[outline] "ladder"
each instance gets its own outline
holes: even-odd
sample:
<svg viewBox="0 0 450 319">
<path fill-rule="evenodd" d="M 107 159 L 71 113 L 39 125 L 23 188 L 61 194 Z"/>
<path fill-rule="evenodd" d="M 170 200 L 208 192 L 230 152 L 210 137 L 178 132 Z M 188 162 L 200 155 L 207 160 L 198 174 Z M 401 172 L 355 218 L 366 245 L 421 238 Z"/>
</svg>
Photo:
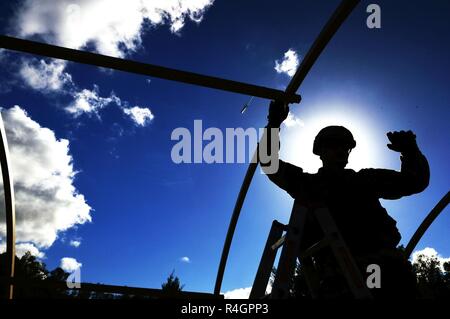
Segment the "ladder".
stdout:
<svg viewBox="0 0 450 319">
<path fill-rule="evenodd" d="M 327 207 L 323 206 L 307 207 L 295 201 L 293 207 L 288 225 L 282 224 L 275 220 L 273 221 L 258 269 L 250 295 L 250 299 L 264 298 L 266 294 L 266 289 L 276 257 L 278 249 L 282 247 L 275 278 L 269 298 L 278 299 L 288 298 L 290 294 L 290 289 L 298 258 L 304 271 L 306 282 L 312 298 L 318 298 L 319 279 L 315 269 L 312 257 L 319 251 L 325 248 L 330 248 L 353 296 L 357 299 L 372 299 L 372 295 L 367 287 L 355 261 L 352 256 L 339 231 Z M 305 224 L 308 218 L 313 218 L 317 221 L 324 234 L 323 238 L 305 250 L 300 252 L 300 245 Z"/>
</svg>

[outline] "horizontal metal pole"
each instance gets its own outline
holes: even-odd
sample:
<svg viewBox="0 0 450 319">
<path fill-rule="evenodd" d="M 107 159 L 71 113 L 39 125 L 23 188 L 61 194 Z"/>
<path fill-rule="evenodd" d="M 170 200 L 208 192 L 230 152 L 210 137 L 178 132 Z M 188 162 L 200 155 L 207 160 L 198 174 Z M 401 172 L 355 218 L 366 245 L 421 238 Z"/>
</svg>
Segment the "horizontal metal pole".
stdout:
<svg viewBox="0 0 450 319">
<path fill-rule="evenodd" d="M 38 280 L 34 279 L 14 278 L 0 277 L 0 284 L 10 284 L 15 286 L 28 288 L 32 287 L 53 290 L 78 290 L 86 292 L 97 292 L 117 294 L 132 295 L 145 296 L 155 298 L 161 298 L 168 297 L 168 293 L 160 289 L 133 287 L 100 284 L 84 283 L 80 283 L 80 288 L 68 288 L 66 282 L 62 281 Z M 175 295 L 170 295 L 170 297 L 174 297 L 198 299 L 224 299 L 223 295 L 218 296 L 210 293 L 181 291 Z"/>
<path fill-rule="evenodd" d="M 11 50 L 29 53 L 49 57 L 80 63 L 138 74 L 206 87 L 252 96 L 273 100 L 282 100 L 289 103 L 299 103 L 301 99 L 299 95 L 295 94 L 287 94 L 283 91 L 255 85 L 189 72 L 128 60 L 72 49 L 21 39 L 0 35 L 0 47 Z"/>
</svg>

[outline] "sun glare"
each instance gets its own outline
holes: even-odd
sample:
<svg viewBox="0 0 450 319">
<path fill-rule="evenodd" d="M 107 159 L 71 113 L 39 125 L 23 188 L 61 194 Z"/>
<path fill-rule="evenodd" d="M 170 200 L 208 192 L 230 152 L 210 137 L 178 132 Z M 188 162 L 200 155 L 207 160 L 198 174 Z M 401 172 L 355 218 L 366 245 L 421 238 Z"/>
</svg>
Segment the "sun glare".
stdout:
<svg viewBox="0 0 450 319">
<path fill-rule="evenodd" d="M 323 128 L 330 125 L 340 125 L 345 127 L 351 131 L 356 141 L 356 146 L 350 154 L 347 167 L 357 171 L 363 168 L 370 167 L 375 167 L 380 164 L 380 159 L 377 150 L 381 143 L 374 138 L 375 134 L 375 130 L 369 119 L 365 118 L 363 115 L 352 112 L 324 112 L 322 113 L 316 113 L 309 118 L 301 118 L 304 124 L 292 128 L 286 127 L 282 130 L 280 155 L 281 153 L 281 158 L 298 166 L 302 167 L 305 172 L 314 173 L 323 165 L 320 158 L 312 153 L 314 139 L 318 132 Z"/>
</svg>

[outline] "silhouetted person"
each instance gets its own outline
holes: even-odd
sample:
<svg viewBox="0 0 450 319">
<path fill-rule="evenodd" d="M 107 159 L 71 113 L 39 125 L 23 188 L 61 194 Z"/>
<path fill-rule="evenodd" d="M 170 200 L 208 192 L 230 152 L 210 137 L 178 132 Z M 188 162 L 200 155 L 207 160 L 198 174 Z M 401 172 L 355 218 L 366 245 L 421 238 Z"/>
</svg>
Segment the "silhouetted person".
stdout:
<svg viewBox="0 0 450 319">
<path fill-rule="evenodd" d="M 401 171 L 382 169 L 363 169 L 357 172 L 351 169 L 345 169 L 350 152 L 356 145 L 352 132 L 341 126 L 329 126 L 322 129 L 314 140 L 313 153 L 321 157 L 323 165 L 316 174 L 304 173 L 301 168 L 278 159 L 278 154 L 272 154 L 271 159 L 279 162 L 279 167 L 276 173 L 268 174 L 269 179 L 295 199 L 308 207 L 320 203 L 327 207 L 351 252 L 360 266 L 362 275 L 367 278 L 366 265 L 374 263 L 381 266 L 381 289 L 370 290 L 375 296 L 400 298 L 414 295 L 415 279 L 406 260 L 397 247 L 401 238 L 395 222 L 381 205 L 379 199 L 396 199 L 423 191 L 429 183 L 429 164 L 417 146 L 415 136 L 411 131 L 389 132 L 387 136 L 391 143 L 387 145 L 389 149 L 401 153 Z M 278 128 L 288 115 L 289 109 L 280 102 L 272 102 L 269 109 L 268 128 Z M 322 237 L 320 228 L 312 219 L 306 223 L 301 250 L 308 247 Z M 268 166 L 261 163 L 263 169 Z"/>
</svg>

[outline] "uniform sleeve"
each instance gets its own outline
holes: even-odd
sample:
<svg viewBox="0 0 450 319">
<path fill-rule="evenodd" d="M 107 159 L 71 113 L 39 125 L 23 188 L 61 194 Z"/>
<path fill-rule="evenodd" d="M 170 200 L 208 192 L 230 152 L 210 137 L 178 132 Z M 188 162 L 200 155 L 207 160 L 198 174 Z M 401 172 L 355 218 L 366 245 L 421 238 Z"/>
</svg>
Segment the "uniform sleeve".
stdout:
<svg viewBox="0 0 450 319">
<path fill-rule="evenodd" d="M 295 191 L 296 187 L 296 183 L 298 183 L 301 179 L 303 172 L 301 168 L 289 163 L 279 160 L 279 166 L 277 172 L 272 174 L 267 174 L 268 178 L 279 187 L 288 192 L 291 196 Z"/>
<path fill-rule="evenodd" d="M 295 191 L 296 185 L 300 180 L 301 175 L 303 174 L 303 170 L 301 168 L 289 163 L 283 161 L 279 159 L 278 153 L 279 147 L 278 147 L 277 151 L 273 150 L 275 152 L 274 156 L 269 156 L 270 160 L 269 163 L 264 163 L 264 161 L 260 161 L 260 164 L 263 171 L 273 183 L 287 192 L 293 197 Z M 279 138 L 279 128 L 266 128 L 264 132 L 265 136 L 261 139 L 261 143 L 272 141 L 272 134 L 277 134 L 278 138 L 278 145 L 280 147 Z M 272 143 L 268 143 L 266 147 L 268 155 L 272 154 L 272 150 L 271 150 Z M 275 169 L 275 173 L 273 168 L 274 161 L 279 166 Z"/>
<path fill-rule="evenodd" d="M 380 169 L 364 169 L 360 171 L 360 174 L 363 178 L 368 186 L 375 194 L 378 198 L 391 199 L 396 199 L 418 193 L 422 192 L 427 187 L 429 183 L 430 174 L 428 162 L 424 155 L 419 151 L 408 154 L 402 154 L 401 159 L 402 163 L 400 172 L 394 170 Z"/>
</svg>

